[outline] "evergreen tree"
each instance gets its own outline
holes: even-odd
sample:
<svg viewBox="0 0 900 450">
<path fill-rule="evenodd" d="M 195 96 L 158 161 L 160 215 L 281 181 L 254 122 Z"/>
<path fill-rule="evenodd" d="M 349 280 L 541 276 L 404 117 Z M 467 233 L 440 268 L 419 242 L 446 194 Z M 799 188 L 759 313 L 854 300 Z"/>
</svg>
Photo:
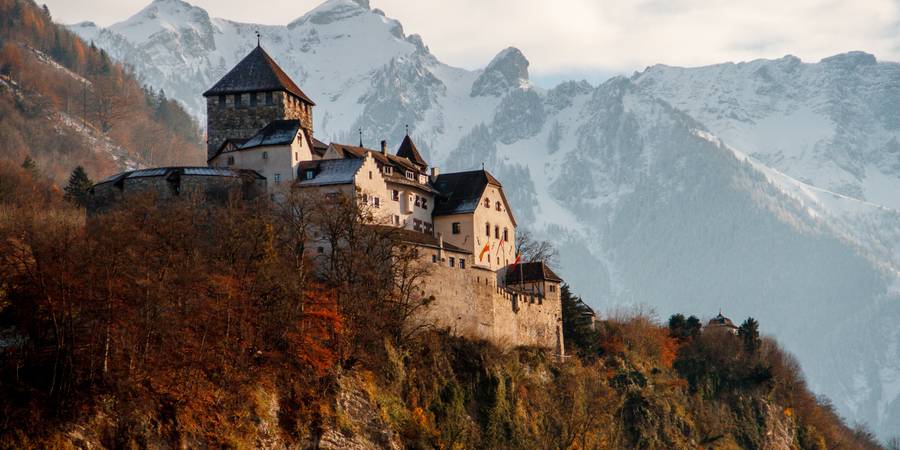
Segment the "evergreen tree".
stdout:
<svg viewBox="0 0 900 450">
<path fill-rule="evenodd" d="M 82 166 L 77 166 L 69 178 L 68 185 L 64 188 L 66 201 L 67 200 L 80 207 L 86 207 L 88 191 L 93 184 L 92 180 L 88 176 Z"/>
<path fill-rule="evenodd" d="M 670 336 L 679 340 L 679 341 L 683 341 L 695 338 L 700 335 L 701 327 L 700 319 L 693 315 L 687 318 L 682 314 L 678 313 L 671 316 L 668 323 Z"/>
<path fill-rule="evenodd" d="M 758 328 L 758 322 L 751 317 L 748 317 L 738 329 L 738 335 L 742 340 L 745 351 L 752 355 L 757 353 L 761 344 Z"/>
<path fill-rule="evenodd" d="M 24 169 L 30 173 L 34 176 L 38 176 L 38 170 L 36 162 L 28 155 L 27 155 L 21 166 Z"/>
<path fill-rule="evenodd" d="M 562 308 L 563 336 L 567 347 L 572 348 L 582 357 L 588 357 L 597 355 L 597 334 L 592 325 L 593 310 L 578 296 L 573 294 L 568 284 L 563 284 L 560 291 L 561 304 Z"/>
</svg>

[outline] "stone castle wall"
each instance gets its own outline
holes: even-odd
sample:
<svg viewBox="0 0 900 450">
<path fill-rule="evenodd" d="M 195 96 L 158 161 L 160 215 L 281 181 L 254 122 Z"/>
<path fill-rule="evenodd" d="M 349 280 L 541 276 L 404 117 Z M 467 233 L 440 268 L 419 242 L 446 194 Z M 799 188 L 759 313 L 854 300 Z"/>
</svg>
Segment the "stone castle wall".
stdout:
<svg viewBox="0 0 900 450">
<path fill-rule="evenodd" d="M 266 184 L 264 179 L 259 179 L 247 173 L 247 176 L 237 177 L 190 175 L 183 175 L 176 177 L 153 176 L 132 178 L 125 178 L 118 182 L 108 182 L 95 185 L 89 192 L 87 210 L 89 214 L 101 213 L 125 204 L 129 198 L 140 195 L 152 195 L 159 202 L 181 197 L 186 198 L 197 194 L 202 195 L 205 201 L 211 205 L 223 205 L 233 196 L 245 199 L 254 198 L 266 192 Z"/>
<path fill-rule="evenodd" d="M 312 107 L 304 103 L 292 95 L 282 92 L 274 92 L 272 105 L 266 104 L 266 92 L 258 92 L 257 97 L 257 102 L 255 106 L 251 106 L 251 93 L 241 94 L 241 106 L 235 107 L 235 94 L 225 95 L 225 104 L 221 106 L 219 95 L 213 95 L 207 98 L 207 145 L 209 159 L 227 138 L 250 138 L 263 128 L 274 120 L 291 119 L 299 119 L 303 127 L 311 134 L 312 130 Z"/>
<path fill-rule="evenodd" d="M 561 327 L 561 305 L 558 298 L 549 299 L 537 295 L 515 294 L 497 284 L 496 272 L 477 267 L 464 269 L 449 267 L 443 264 L 435 264 L 425 284 L 425 296 L 433 295 L 436 299 L 429 307 L 423 318 L 440 328 L 448 329 L 451 334 L 476 339 L 483 339 L 504 347 L 519 346 L 532 346 L 548 348 L 560 354 L 564 352 Z"/>
</svg>

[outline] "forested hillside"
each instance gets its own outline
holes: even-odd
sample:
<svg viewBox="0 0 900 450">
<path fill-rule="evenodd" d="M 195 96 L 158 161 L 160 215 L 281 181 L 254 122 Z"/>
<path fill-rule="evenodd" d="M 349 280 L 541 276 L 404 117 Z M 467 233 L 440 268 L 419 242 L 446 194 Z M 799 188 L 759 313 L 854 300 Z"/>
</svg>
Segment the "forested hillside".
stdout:
<svg viewBox="0 0 900 450">
<path fill-rule="evenodd" d="M 97 180 L 123 169 L 149 165 L 202 164 L 201 135 L 197 123 L 178 104 L 163 93 L 144 87 L 129 69 L 111 60 L 106 53 L 53 22 L 49 10 L 29 0 L 0 0 L 0 159 L 21 162 L 30 157 L 44 174 L 58 183 L 63 182 L 77 165 L 84 166 L 90 176 Z"/>
<path fill-rule="evenodd" d="M 849 429 L 826 403 L 808 392 L 798 364 L 773 341 L 759 336 L 757 322 L 746 319 L 737 334 L 702 330 L 698 318 L 673 315 L 666 325 L 641 310 L 603 316 L 592 326 L 584 303 L 566 289 L 563 293 L 564 329 L 569 355 L 562 359 L 542 349 L 521 348 L 509 350 L 450 336 L 446 330 L 412 325 L 411 316 L 431 302 L 416 296 L 417 254 L 403 244 L 393 227 L 371 227 L 372 214 L 345 201 L 325 202 L 288 191 L 281 202 L 237 203 L 221 208 L 198 208 L 204 199 L 186 196 L 161 208 L 152 198 L 138 198 L 120 210 L 85 221 L 84 211 L 70 203 L 37 172 L 0 161 L 0 448 L 216 448 L 661 449 L 875 449 L 879 446 L 865 429 Z M 329 240 L 347 242 L 313 258 L 304 248 L 308 233 L 315 228 Z"/>
</svg>

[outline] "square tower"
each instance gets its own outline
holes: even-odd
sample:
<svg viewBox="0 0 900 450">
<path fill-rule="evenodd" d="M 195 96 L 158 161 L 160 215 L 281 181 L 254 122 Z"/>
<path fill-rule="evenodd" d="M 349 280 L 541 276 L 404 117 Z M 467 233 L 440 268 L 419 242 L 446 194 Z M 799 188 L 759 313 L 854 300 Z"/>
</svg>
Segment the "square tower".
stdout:
<svg viewBox="0 0 900 450">
<path fill-rule="evenodd" d="M 290 78 L 261 47 L 257 46 L 229 72 L 211 88 L 203 94 L 207 104 L 207 158 L 211 158 L 227 139 L 246 139 L 254 135 L 261 129 L 275 120 L 298 120 L 309 135 L 312 136 L 312 110 L 314 103 Z"/>
</svg>

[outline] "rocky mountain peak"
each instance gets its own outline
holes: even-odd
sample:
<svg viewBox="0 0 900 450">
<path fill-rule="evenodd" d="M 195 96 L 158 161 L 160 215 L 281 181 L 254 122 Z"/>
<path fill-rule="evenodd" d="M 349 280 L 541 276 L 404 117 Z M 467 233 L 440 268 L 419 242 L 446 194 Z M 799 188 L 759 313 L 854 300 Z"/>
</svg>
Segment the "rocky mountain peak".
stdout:
<svg viewBox="0 0 900 450">
<path fill-rule="evenodd" d="M 328 0 L 315 8 L 296 20 L 288 24 L 288 28 L 293 28 L 308 23 L 319 25 L 324 25 L 355 17 L 368 12 L 372 11 L 368 0 Z"/>
<path fill-rule="evenodd" d="M 510 47 L 503 50 L 496 55 L 473 84 L 471 92 L 472 97 L 489 95 L 494 96 L 500 96 L 509 90 L 527 84 L 529 77 L 528 70 L 529 62 L 518 48 Z"/>
<path fill-rule="evenodd" d="M 825 64 L 850 68 L 861 66 L 875 65 L 877 62 L 875 55 L 860 51 L 852 51 L 845 53 L 836 55 L 822 59 L 820 62 Z"/>
</svg>

